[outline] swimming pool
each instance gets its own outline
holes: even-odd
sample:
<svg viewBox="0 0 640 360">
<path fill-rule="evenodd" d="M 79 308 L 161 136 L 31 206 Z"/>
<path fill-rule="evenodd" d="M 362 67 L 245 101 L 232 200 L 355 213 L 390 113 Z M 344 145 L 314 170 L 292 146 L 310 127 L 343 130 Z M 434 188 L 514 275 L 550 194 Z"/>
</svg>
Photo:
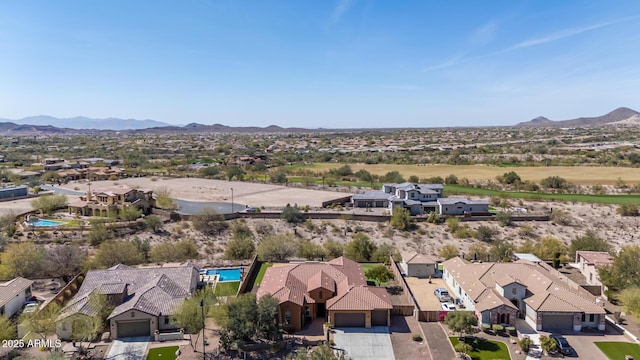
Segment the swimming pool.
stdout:
<svg viewBox="0 0 640 360">
<path fill-rule="evenodd" d="M 43 219 L 39 219 L 37 220 L 32 220 L 27 223 L 28 225 L 38 227 L 51 227 L 63 225 L 65 224 L 65 222 L 52 220 Z"/>
<path fill-rule="evenodd" d="M 215 268 L 213 269 L 204 269 L 200 270 L 201 275 L 208 275 L 206 276 L 218 275 L 218 282 L 231 281 L 241 281 L 241 268 Z"/>
</svg>

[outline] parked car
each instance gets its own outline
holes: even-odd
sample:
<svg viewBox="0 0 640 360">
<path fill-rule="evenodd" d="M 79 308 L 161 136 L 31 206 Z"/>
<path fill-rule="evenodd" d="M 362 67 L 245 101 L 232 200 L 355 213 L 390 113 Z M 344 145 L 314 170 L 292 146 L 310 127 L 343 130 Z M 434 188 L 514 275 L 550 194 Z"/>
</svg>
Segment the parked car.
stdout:
<svg viewBox="0 0 640 360">
<path fill-rule="evenodd" d="M 551 336 L 551 337 L 556 343 L 558 351 L 564 355 L 570 355 L 572 354 L 574 350 L 570 345 L 567 340 L 567 339 L 561 336 Z"/>
<path fill-rule="evenodd" d="M 444 311 L 455 311 L 456 309 L 456 305 L 450 302 L 444 302 L 446 303 L 442 303 L 441 306 Z"/>
<path fill-rule="evenodd" d="M 434 291 L 434 295 L 437 296 L 440 302 L 448 302 L 452 300 L 452 299 L 447 289 L 443 288 L 436 288 Z"/>
<path fill-rule="evenodd" d="M 27 303 L 24 308 L 23 313 L 32 313 L 36 311 L 39 307 L 39 304 L 37 303 Z"/>
</svg>

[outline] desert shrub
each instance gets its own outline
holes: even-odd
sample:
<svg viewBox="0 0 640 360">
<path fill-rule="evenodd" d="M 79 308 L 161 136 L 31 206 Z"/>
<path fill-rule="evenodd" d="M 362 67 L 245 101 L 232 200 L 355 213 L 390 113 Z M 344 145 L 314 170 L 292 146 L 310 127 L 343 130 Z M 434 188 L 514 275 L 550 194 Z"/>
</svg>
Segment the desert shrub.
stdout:
<svg viewBox="0 0 640 360">
<path fill-rule="evenodd" d="M 567 226 L 571 224 L 571 218 L 570 214 L 566 211 L 559 209 L 553 209 L 550 214 L 549 216 L 549 220 L 554 224 Z"/>
<path fill-rule="evenodd" d="M 206 235 L 219 235 L 229 227 L 223 216 L 217 212 L 213 209 L 209 208 L 206 208 L 191 217 L 192 222 L 194 229 Z"/>
<path fill-rule="evenodd" d="M 422 340 L 422 338 L 420 334 L 418 334 L 414 333 L 413 335 L 412 333 L 412 340 L 417 342 L 421 342 Z"/>
<path fill-rule="evenodd" d="M 616 210 L 617 214 L 621 215 L 622 216 L 636 216 L 640 215 L 640 210 L 638 206 L 639 205 L 631 204 L 622 204 L 621 206 L 620 204 Z"/>
<path fill-rule="evenodd" d="M 459 255 L 459 251 L 457 247 L 453 245 L 446 245 L 439 249 L 438 255 L 446 260 L 450 259 L 451 258 L 456 257 Z"/>
<path fill-rule="evenodd" d="M 288 204 L 287 204 L 283 210 L 282 214 L 281 215 L 281 219 L 293 224 L 302 222 L 304 221 L 304 217 L 297 206 L 292 206 Z"/>
<path fill-rule="evenodd" d="M 558 176 L 551 176 L 541 180 L 541 185 L 547 188 L 556 189 L 564 189 L 568 188 L 569 184 L 567 180 Z"/>
<path fill-rule="evenodd" d="M 512 217 L 512 213 L 511 212 L 499 211 L 495 216 L 500 226 L 506 227 L 507 226 L 511 226 L 513 223 Z"/>
<path fill-rule="evenodd" d="M 477 239 L 484 242 L 490 242 L 494 239 L 493 238 L 498 232 L 497 230 L 491 227 L 484 225 L 480 225 L 477 229 L 475 233 Z"/>
</svg>

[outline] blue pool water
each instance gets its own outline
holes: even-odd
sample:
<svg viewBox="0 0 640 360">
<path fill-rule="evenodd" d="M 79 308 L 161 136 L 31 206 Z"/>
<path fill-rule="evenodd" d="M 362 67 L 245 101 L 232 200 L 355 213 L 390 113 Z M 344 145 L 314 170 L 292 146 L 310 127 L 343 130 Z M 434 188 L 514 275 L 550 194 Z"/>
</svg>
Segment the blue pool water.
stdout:
<svg viewBox="0 0 640 360">
<path fill-rule="evenodd" d="M 204 275 L 219 275 L 218 281 L 241 281 L 241 268 L 215 268 L 213 269 L 209 269 L 203 270 L 199 271 Z"/>
<path fill-rule="evenodd" d="M 37 220 L 33 220 L 28 223 L 29 225 L 37 227 L 48 227 L 59 226 L 64 224 L 64 222 L 43 219 L 39 219 Z"/>
</svg>

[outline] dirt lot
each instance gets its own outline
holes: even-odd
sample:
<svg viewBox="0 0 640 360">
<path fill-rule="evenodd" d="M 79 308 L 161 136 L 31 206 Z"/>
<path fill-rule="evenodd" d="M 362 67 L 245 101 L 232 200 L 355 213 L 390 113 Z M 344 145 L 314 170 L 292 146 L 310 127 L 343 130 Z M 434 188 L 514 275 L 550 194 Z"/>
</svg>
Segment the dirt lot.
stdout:
<svg viewBox="0 0 640 360">
<path fill-rule="evenodd" d="M 447 288 L 447 287 L 442 279 L 432 279 L 430 284 L 428 279 L 423 279 L 412 277 L 404 277 L 419 304 L 420 308 L 424 311 L 433 311 L 442 310 L 440 301 L 438 299 L 434 294 L 434 290 L 437 288 Z"/>
<path fill-rule="evenodd" d="M 135 187 L 151 189 L 157 191 L 163 188 L 169 190 L 172 197 L 191 201 L 204 201 L 231 202 L 232 188 L 233 190 L 234 202 L 252 206 L 283 207 L 287 204 L 297 204 L 301 206 L 308 205 L 312 207 L 320 207 L 323 201 L 351 195 L 347 193 L 343 193 L 332 191 L 313 190 L 267 184 L 246 182 L 214 180 L 195 178 L 165 178 L 147 177 L 145 178 L 131 178 L 114 181 L 99 181 L 90 183 L 93 189 L 117 186 L 119 184 Z M 88 186 L 87 182 L 73 182 L 60 187 L 86 192 Z"/>
</svg>

